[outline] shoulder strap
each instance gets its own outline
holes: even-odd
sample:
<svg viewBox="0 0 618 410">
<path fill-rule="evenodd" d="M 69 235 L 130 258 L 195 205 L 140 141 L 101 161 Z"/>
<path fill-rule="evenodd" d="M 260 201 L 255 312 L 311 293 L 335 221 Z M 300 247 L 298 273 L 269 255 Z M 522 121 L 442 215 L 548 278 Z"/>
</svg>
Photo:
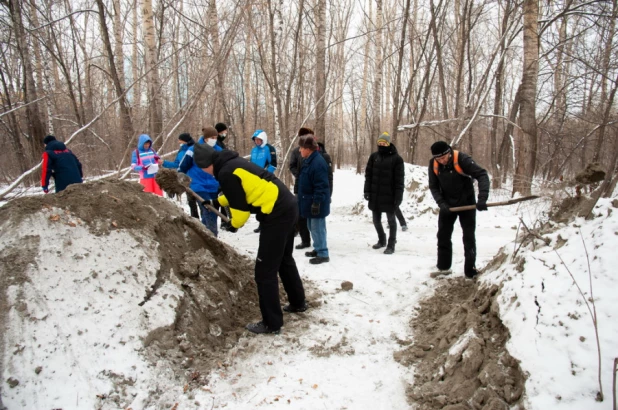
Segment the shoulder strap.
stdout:
<svg viewBox="0 0 618 410">
<path fill-rule="evenodd" d="M 453 150 L 453 162 L 454 168 L 459 174 L 465 176 L 469 176 L 463 172 L 463 170 L 459 164 L 458 160 L 459 158 L 459 151 L 455 150 Z"/>
<path fill-rule="evenodd" d="M 142 164 L 139 151 L 137 148 L 135 151 L 136 155 L 137 163 L 140 167 Z"/>
<path fill-rule="evenodd" d="M 459 159 L 459 151 L 455 150 L 453 150 L 453 165 L 456 172 L 463 176 L 467 176 L 469 175 L 465 174 L 458 161 Z M 434 159 L 433 160 L 433 171 L 436 176 L 440 175 L 439 174 L 439 166 L 438 162 Z"/>
</svg>

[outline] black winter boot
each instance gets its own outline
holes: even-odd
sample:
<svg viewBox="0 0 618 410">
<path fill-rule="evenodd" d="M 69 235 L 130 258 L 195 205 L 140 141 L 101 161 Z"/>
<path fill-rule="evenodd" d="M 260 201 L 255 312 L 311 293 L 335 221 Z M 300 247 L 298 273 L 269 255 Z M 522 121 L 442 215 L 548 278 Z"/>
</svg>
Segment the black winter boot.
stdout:
<svg viewBox="0 0 618 410">
<path fill-rule="evenodd" d="M 386 246 L 386 238 L 381 236 L 379 236 L 379 239 L 377 243 L 372 246 L 373 249 L 378 249 L 382 248 Z"/>
<path fill-rule="evenodd" d="M 392 254 L 395 252 L 395 248 L 396 240 L 389 239 L 387 247 L 384 252 L 384 254 Z"/>
</svg>

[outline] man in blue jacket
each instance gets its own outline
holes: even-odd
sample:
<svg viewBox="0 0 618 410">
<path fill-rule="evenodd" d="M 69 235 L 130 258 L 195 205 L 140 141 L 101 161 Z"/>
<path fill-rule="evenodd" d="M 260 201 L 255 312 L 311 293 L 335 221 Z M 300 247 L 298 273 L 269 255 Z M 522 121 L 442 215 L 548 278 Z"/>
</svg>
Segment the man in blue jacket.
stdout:
<svg viewBox="0 0 618 410">
<path fill-rule="evenodd" d="M 159 159 L 159 165 L 165 168 L 173 169 L 177 170 L 179 166 L 190 147 L 192 147 L 195 143 L 193 139 L 189 133 L 180 133 L 178 140 L 180 146 L 174 161 L 170 161 Z M 192 195 L 187 195 L 187 200 L 190 210 L 191 216 L 195 218 L 199 218 L 197 201 L 193 197 Z"/>
<path fill-rule="evenodd" d="M 327 243 L 327 235 L 325 219 L 330 213 L 330 199 L 329 168 L 327 162 L 319 152 L 317 140 L 313 134 L 308 134 L 301 137 L 299 141 L 300 151 L 303 161 L 298 180 L 298 201 L 301 216 L 307 220 L 307 225 L 313 239 L 314 250 L 304 254 L 310 258 L 310 264 L 320 264 L 330 261 Z"/>
<path fill-rule="evenodd" d="M 55 192 L 62 192 L 69 184 L 79 183 L 83 183 L 83 176 L 82 165 L 75 155 L 67 148 L 64 143 L 57 141 L 55 137 L 51 135 L 47 135 L 43 141 L 45 145 L 45 150 L 42 156 L 43 161 L 42 168 L 41 186 L 44 192 L 48 193 L 50 178 L 54 176 L 55 186 Z"/>
</svg>

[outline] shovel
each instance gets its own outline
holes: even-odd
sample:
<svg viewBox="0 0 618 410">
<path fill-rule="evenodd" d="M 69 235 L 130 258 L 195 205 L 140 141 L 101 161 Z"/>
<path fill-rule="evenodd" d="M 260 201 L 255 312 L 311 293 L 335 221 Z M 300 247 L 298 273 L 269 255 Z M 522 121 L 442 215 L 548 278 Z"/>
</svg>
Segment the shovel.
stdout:
<svg viewBox="0 0 618 410">
<path fill-rule="evenodd" d="M 181 194 L 185 192 L 192 195 L 194 197 L 206 208 L 210 211 L 213 212 L 225 222 L 229 222 L 231 220 L 226 216 L 209 204 L 204 203 L 205 200 L 196 193 L 189 187 L 191 180 L 187 175 L 179 173 L 172 169 L 160 169 L 155 177 L 156 181 L 163 190 L 171 196 Z"/>
<path fill-rule="evenodd" d="M 512 199 L 505 201 L 490 203 L 486 203 L 487 207 L 492 207 L 508 205 L 539 198 L 539 196 L 532 195 L 534 196 L 529 196 L 518 198 Z M 452 212 L 456 212 L 476 209 L 476 205 L 468 205 L 466 206 L 454 207 L 448 209 Z"/>
</svg>

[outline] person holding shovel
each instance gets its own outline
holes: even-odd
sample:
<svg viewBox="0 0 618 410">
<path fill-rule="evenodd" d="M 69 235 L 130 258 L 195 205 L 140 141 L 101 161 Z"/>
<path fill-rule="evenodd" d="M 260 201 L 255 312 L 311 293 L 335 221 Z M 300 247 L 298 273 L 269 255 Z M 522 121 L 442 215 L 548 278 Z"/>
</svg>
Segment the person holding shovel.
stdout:
<svg viewBox="0 0 618 410">
<path fill-rule="evenodd" d="M 437 275 L 431 274 L 432 278 L 440 274 L 449 274 L 452 263 L 452 244 L 451 239 L 455 222 L 458 218 L 463 232 L 464 256 L 465 256 L 464 273 L 467 278 L 473 278 L 479 273 L 475 266 L 476 258 L 476 243 L 475 239 L 476 211 L 487 211 L 487 205 L 490 183 L 487 171 L 474 162 L 470 156 L 452 149 L 445 141 L 437 141 L 431 146 L 432 158 L 429 163 L 428 173 L 429 177 L 429 188 L 440 209 L 438 220 L 438 232 Z M 456 212 L 452 212 L 449 208 L 476 204 L 476 209 Z M 478 202 L 475 198 L 473 179 L 478 181 Z"/>
<path fill-rule="evenodd" d="M 261 225 L 255 268 L 255 274 L 262 320 L 256 323 L 250 323 L 245 327 L 250 331 L 257 334 L 270 333 L 278 333 L 283 324 L 283 317 L 279 297 L 278 273 L 290 303 L 282 309 L 288 312 L 304 312 L 307 308 L 304 289 L 293 255 L 294 226 L 298 217 L 298 209 L 295 197 L 282 182 L 269 171 L 238 156 L 237 152 L 229 150 L 216 152 L 211 146 L 197 144 L 194 149 L 194 161 L 200 169 L 215 177 L 219 182 L 222 193 L 217 199 L 220 205 L 229 206 L 231 216 L 228 231 L 235 232 L 245 224 L 251 214 L 255 214 Z"/>
</svg>

